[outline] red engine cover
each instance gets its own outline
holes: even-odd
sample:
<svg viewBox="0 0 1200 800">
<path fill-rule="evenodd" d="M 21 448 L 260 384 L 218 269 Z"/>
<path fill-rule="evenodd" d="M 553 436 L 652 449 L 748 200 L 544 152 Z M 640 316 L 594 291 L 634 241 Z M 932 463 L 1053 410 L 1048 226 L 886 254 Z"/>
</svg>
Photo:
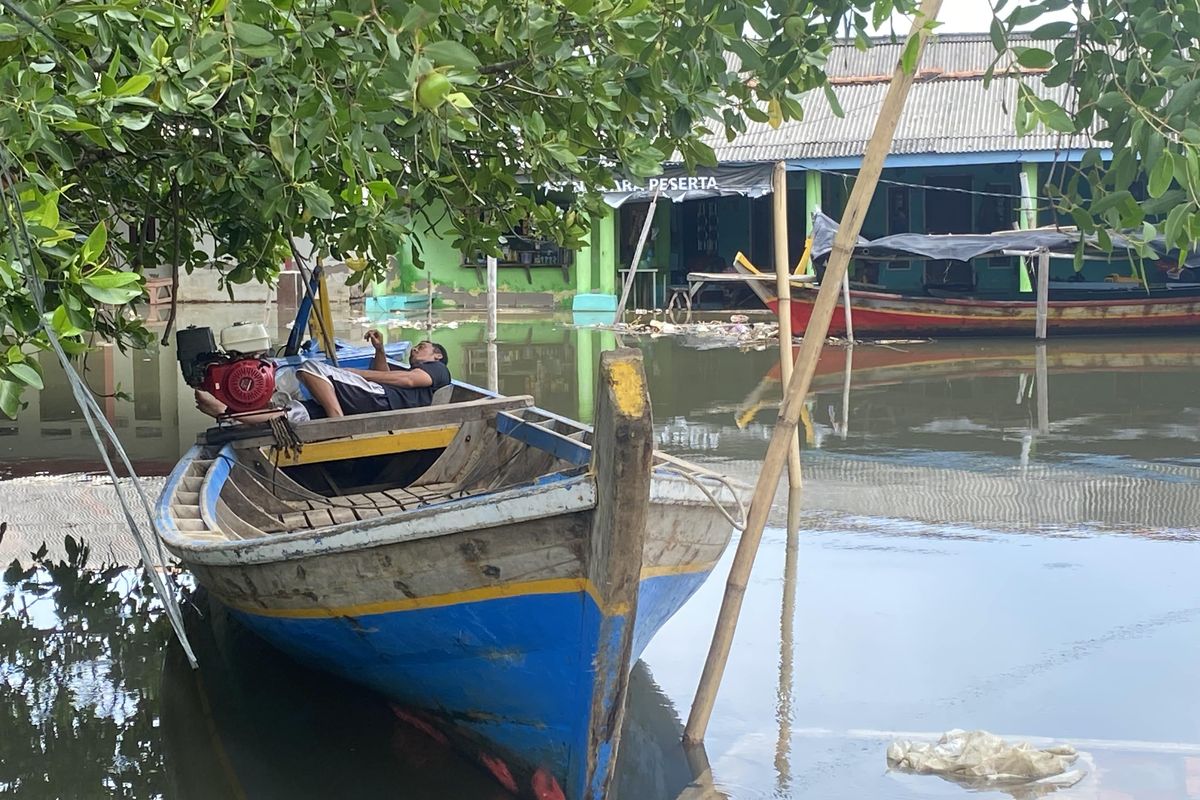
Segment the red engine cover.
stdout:
<svg viewBox="0 0 1200 800">
<path fill-rule="evenodd" d="M 275 389 L 275 368 L 272 363 L 258 358 L 244 358 L 208 365 L 201 387 L 226 404 L 230 412 L 241 413 L 263 409 L 269 404 Z"/>
</svg>

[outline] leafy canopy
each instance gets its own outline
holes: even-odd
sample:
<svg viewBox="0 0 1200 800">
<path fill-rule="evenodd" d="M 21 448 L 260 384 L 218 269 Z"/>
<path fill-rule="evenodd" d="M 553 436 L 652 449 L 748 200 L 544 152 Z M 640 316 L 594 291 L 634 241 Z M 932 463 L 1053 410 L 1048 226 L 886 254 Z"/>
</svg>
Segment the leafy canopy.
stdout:
<svg viewBox="0 0 1200 800">
<path fill-rule="evenodd" d="M 1046 187 L 1059 222 L 1095 233 L 1103 244 L 1110 244 L 1105 229 L 1139 229 L 1145 241 L 1161 236 L 1182 254 L 1200 240 L 1200 0 L 1034 0 L 1020 3 L 996 0 L 991 35 L 997 51 L 1013 54 L 1020 67 L 1045 71 L 1040 81 L 1044 91 L 1031 83 L 1021 87 L 1017 112 L 1018 133 L 1026 133 L 1039 123 L 1060 134 L 1063 148 L 1080 147 L 1089 134 L 1113 153 L 1109 162 L 1098 148 L 1088 149 L 1080 163 L 1057 162 Z M 1009 41 L 1015 28 L 1034 23 L 1053 12 L 1058 17 L 1033 29 L 1034 42 Z M 1058 91 L 1058 101 L 1048 95 Z"/>
<path fill-rule="evenodd" d="M 740 132 L 746 116 L 777 121 L 801 115 L 798 94 L 824 83 L 823 62 L 838 31 L 863 32 L 912 0 L 583 0 L 159 0 L 0 0 L 0 124 L 7 210 L 21 208 L 34 240 L 34 260 L 14 245 L 15 231 L 0 226 L 0 412 L 14 414 L 21 385 L 41 386 L 36 363 L 23 354 L 37 339 L 38 316 L 30 300 L 24 273 L 36 267 L 48 284 L 47 312 L 56 332 L 79 352 L 93 332 L 127 342 L 145 334 L 121 309 L 143 293 L 142 269 L 169 264 L 189 270 L 215 259 L 227 284 L 271 280 L 295 239 L 310 238 L 320 255 L 355 255 L 356 281 L 369 280 L 410 235 L 448 213 L 463 245 L 496 252 L 498 237 L 523 219 L 569 246 L 584 236 L 583 215 L 615 177 L 655 175 L 676 151 L 689 165 L 715 163 L 699 136 L 712 128 Z M 754 79 L 733 72 L 725 58 L 732 51 Z M 555 198 L 542 187 L 587 187 Z"/>
</svg>

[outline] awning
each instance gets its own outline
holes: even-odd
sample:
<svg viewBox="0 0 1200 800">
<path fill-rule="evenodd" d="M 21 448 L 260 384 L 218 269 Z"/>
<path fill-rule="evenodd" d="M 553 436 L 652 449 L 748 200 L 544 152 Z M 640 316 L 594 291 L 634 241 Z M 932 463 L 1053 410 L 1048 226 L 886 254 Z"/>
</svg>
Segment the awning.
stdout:
<svg viewBox="0 0 1200 800">
<path fill-rule="evenodd" d="M 873 261 L 912 260 L 944 260 L 969 261 L 976 258 L 1002 255 L 1007 251 L 1033 251 L 1041 247 L 1060 255 L 1074 255 L 1082 235 L 1076 230 L 1035 229 L 1006 231 L 987 234 L 954 234 L 936 235 L 912 233 L 895 234 L 872 240 L 858 237 L 854 250 L 854 258 Z M 814 216 L 811 256 L 815 260 L 822 260 L 830 254 L 839 224 L 824 214 L 819 213 Z M 1114 253 L 1126 250 L 1128 257 L 1137 259 L 1133 241 L 1119 233 L 1113 231 L 1110 235 Z M 1150 250 L 1160 259 L 1178 260 L 1179 252 L 1167 247 L 1161 237 L 1149 242 Z M 1094 235 L 1084 238 L 1084 256 L 1109 256 L 1098 245 Z M 1200 252 L 1192 251 L 1184 262 L 1187 267 L 1200 268 Z"/>
<path fill-rule="evenodd" d="M 715 168 L 699 168 L 690 173 L 682 168 L 666 169 L 662 175 L 647 179 L 644 185 L 637 185 L 627 180 L 618 180 L 615 189 L 604 194 L 605 203 L 615 208 L 629 202 L 648 202 L 658 190 L 660 197 L 676 202 L 727 196 L 741 196 L 756 198 L 772 193 L 772 164 L 757 164 L 745 166 L 719 166 Z"/>
</svg>

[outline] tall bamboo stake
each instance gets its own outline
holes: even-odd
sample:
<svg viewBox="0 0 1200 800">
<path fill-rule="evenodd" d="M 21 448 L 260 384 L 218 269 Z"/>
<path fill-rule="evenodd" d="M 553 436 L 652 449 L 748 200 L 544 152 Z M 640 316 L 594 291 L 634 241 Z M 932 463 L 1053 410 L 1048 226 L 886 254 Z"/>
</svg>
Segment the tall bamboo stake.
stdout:
<svg viewBox="0 0 1200 800">
<path fill-rule="evenodd" d="M 1048 304 L 1049 277 L 1050 267 L 1050 255 L 1047 248 L 1039 248 L 1038 252 L 1036 293 L 1036 305 L 1035 338 L 1040 342 L 1045 340 L 1047 336 Z"/>
<path fill-rule="evenodd" d="M 637 266 L 639 262 L 652 225 L 659 196 L 659 186 L 654 191 L 635 250 L 614 317 L 614 325 L 621 322 L 626 306 L 637 272 Z"/>
<path fill-rule="evenodd" d="M 793 369 L 792 350 L 793 335 L 791 311 L 791 279 L 788 246 L 787 192 L 786 162 L 780 161 L 775 164 L 772 178 L 773 192 L 773 208 L 774 252 L 778 300 L 777 311 L 779 330 L 778 334 L 781 377 L 784 386 L 790 381 Z M 793 444 L 788 457 L 789 486 L 793 493 L 803 485 L 798 433 L 793 436 Z"/>
<path fill-rule="evenodd" d="M 843 274 L 842 285 L 842 293 L 844 308 L 844 319 L 848 344 L 852 346 L 855 344 L 851 304 L 850 298 L 849 277 L 848 272 Z"/>
<path fill-rule="evenodd" d="M 498 267 L 497 258 L 488 255 L 486 262 L 487 315 L 486 320 L 486 339 L 488 358 L 487 367 L 488 371 L 487 380 L 487 389 L 492 392 L 498 392 L 498 351 L 497 347 L 498 329 L 497 311 L 498 307 L 498 296 L 497 277 Z"/>
<path fill-rule="evenodd" d="M 747 524 L 739 542 L 710 649 L 684 734 L 685 742 L 703 741 L 729 654 L 748 579 L 797 424 L 838 299 L 841 284 L 891 144 L 929 34 L 927 24 L 936 19 L 943 0 L 923 0 L 908 39 L 916 38 L 916 58 L 912 72 L 906 72 L 901 65 L 897 65 L 842 220 L 796 363 L 796 369 L 789 383 L 751 504 Z"/>
</svg>

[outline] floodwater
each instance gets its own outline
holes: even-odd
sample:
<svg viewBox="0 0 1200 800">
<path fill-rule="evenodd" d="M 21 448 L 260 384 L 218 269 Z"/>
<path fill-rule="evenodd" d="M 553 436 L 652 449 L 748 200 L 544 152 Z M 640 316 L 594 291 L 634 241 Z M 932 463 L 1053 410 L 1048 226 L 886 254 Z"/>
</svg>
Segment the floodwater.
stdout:
<svg viewBox="0 0 1200 800">
<path fill-rule="evenodd" d="M 884 756 L 888 741 L 960 728 L 1076 744 L 1085 778 L 1053 797 L 1100 800 L 1200 798 L 1200 592 L 1200 342 L 1184 338 L 1052 341 L 1040 356 L 1031 342 L 937 342 L 827 349 L 803 416 L 805 491 L 799 531 L 789 538 L 780 507 L 764 539 L 706 744 L 712 784 L 692 797 L 866 799 L 1035 797 L 1034 793 L 975 792 L 937 778 L 888 773 Z M 100 465 L 60 377 L 47 367 L 49 388 L 14 423 L 0 422 L 0 561 L 20 561 L 0 581 L 0 795 L 27 798 L 502 798 L 504 793 L 480 772 L 414 736 L 373 695 L 295 666 L 203 604 L 187 609 L 204 668 L 193 674 L 128 567 L 137 559 L 110 504 L 111 488 L 90 474 Z M 708 349 L 703 338 L 626 338 L 644 350 L 660 448 L 751 481 L 767 446 L 781 393 L 772 350 Z M 716 574 L 653 641 L 634 673 L 616 793 L 619 800 L 672 800 L 694 777 L 678 741 L 712 631 L 732 548 Z M 92 357 L 88 379 L 107 399 L 111 417 L 152 490 L 202 426 L 169 350 L 126 356 L 108 350 Z M 596 359 L 615 337 L 548 319 L 509 317 L 502 322 L 496 357 L 501 392 L 534 394 L 551 411 L 588 418 Z M 454 376 L 483 385 L 489 356 L 479 323 L 464 320 L 434 336 L 449 348 Z M 254 306 L 184 307 L 184 321 L 220 325 L 264 313 Z M 87 565 L 116 564 L 104 573 L 80 572 L 79 539 L 90 548 Z M 28 557 L 44 540 L 49 551 L 38 567 Z M 418 331 L 393 326 L 388 336 L 419 339 Z M 344 337 L 361 336 L 362 324 L 346 325 Z"/>
</svg>

